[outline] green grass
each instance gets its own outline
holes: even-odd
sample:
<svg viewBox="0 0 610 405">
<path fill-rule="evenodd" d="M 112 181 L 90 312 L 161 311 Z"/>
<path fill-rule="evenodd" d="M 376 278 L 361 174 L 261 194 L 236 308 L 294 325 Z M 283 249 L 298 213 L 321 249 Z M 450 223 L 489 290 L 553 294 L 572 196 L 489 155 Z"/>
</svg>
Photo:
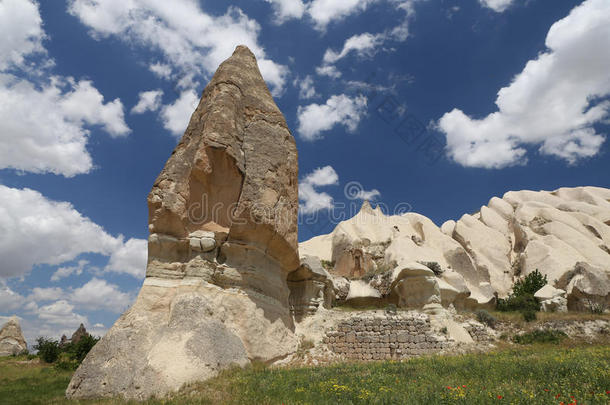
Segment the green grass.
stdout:
<svg viewBox="0 0 610 405">
<path fill-rule="evenodd" d="M 491 353 L 441 357 L 437 356 L 424 357 L 402 362 L 353 363 L 314 368 L 273 369 L 257 366 L 244 370 L 229 370 L 212 380 L 187 387 L 168 400 L 147 402 L 147 404 L 414 404 L 547 404 L 572 403 L 571 395 L 581 404 L 609 404 L 610 398 L 610 346 L 567 347 L 563 345 L 534 345 L 508 348 Z M 0 403 L 23 404 L 88 404 L 100 402 L 75 402 L 62 399 L 63 391 L 69 380 L 69 372 L 57 372 L 47 366 L 20 366 L 9 360 L 0 362 Z M 103 403 L 120 403 L 120 400 Z"/>
</svg>

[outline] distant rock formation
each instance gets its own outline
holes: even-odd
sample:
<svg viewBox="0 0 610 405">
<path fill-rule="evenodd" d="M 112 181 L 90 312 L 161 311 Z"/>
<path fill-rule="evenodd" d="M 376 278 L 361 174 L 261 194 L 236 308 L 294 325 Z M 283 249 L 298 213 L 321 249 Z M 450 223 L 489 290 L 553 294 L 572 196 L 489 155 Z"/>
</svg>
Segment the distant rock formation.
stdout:
<svg viewBox="0 0 610 405">
<path fill-rule="evenodd" d="M 75 374 L 67 390 L 67 397 L 79 398 L 121 395 L 126 398 L 143 399 L 177 390 L 186 383 L 208 379 L 233 364 L 243 366 L 253 360 L 272 362 L 295 352 L 298 344 L 290 311 L 287 275 L 299 267 L 297 236 L 297 154 L 295 142 L 259 71 L 254 55 L 245 46 L 239 46 L 228 60 L 223 62 L 208 85 L 182 139 L 167 162 L 148 197 L 150 235 L 146 279 L 134 306 L 124 314 L 92 350 Z"/>
<path fill-rule="evenodd" d="M 0 330 L 0 357 L 6 356 L 17 355 L 26 351 L 27 349 L 27 344 L 23 335 L 18 318 L 14 316 L 9 319 L 9 320 Z"/>
<path fill-rule="evenodd" d="M 300 244 L 299 251 L 302 256 L 314 257 L 332 264 L 329 274 L 351 280 L 348 298 L 366 295 L 381 302 L 394 302 L 401 306 L 421 308 L 430 300 L 436 301 L 438 288 L 442 305 L 462 308 L 491 307 L 498 297 L 507 297 L 515 281 L 537 269 L 548 277 L 550 286 L 564 291 L 566 297 L 555 291 L 544 291 L 545 308 L 552 309 L 588 310 L 593 307 L 610 309 L 610 190 L 597 187 L 560 188 L 555 191 L 528 191 L 508 192 L 501 198 L 494 197 L 475 214 L 462 216 L 458 221 L 448 221 L 439 228 L 430 219 L 415 213 L 393 216 L 384 215 L 379 208 L 373 209 L 369 203 L 364 203 L 359 213 L 351 219 L 339 223 L 331 234 L 318 236 Z M 398 274 L 409 274 L 414 262 L 436 271 L 420 279 L 396 280 Z M 382 280 L 392 280 L 390 290 Z"/>
<path fill-rule="evenodd" d="M 91 335 L 87 332 L 87 331 L 84 325 L 81 323 L 79 327 L 72 335 L 70 339 L 68 339 L 66 335 L 62 335 L 60 340 L 59 343 L 60 347 L 63 347 L 68 345 L 69 344 L 77 344 L 83 337 Z"/>
</svg>

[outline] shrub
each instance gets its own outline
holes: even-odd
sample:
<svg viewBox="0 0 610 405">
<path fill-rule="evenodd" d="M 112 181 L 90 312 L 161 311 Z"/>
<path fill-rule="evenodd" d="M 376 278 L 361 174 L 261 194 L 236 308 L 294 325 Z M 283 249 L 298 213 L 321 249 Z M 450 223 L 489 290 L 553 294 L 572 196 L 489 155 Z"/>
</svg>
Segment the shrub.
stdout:
<svg viewBox="0 0 610 405">
<path fill-rule="evenodd" d="M 548 283 L 546 274 L 544 276 L 536 269 L 535 271 L 529 274 L 523 279 L 516 281 L 513 287 L 513 296 L 533 295 Z"/>
<path fill-rule="evenodd" d="M 548 329 L 544 330 L 539 329 L 519 335 L 515 335 L 513 338 L 513 342 L 520 344 L 547 343 L 551 343 L 555 344 L 560 342 L 560 341 L 568 336 L 565 333 L 559 330 Z"/>
<path fill-rule="evenodd" d="M 498 299 L 497 306 L 497 310 L 502 312 L 513 311 L 532 311 L 537 312 L 540 308 L 540 304 L 537 298 L 530 294 L 527 294 L 519 296 L 511 295 L 506 299 Z"/>
<path fill-rule="evenodd" d="M 59 357 L 61 350 L 57 341 L 49 339 L 43 337 L 39 337 L 36 341 L 37 342 L 34 348 L 38 353 L 41 359 L 47 363 L 54 363 Z"/>
<path fill-rule="evenodd" d="M 78 366 L 84 359 L 88 353 L 93 347 L 101 339 L 92 336 L 86 333 L 77 343 L 72 343 L 65 345 L 61 350 L 68 355 L 70 359 L 76 361 Z"/>
<path fill-rule="evenodd" d="M 496 328 L 495 327 L 497 321 L 495 317 L 491 315 L 487 310 L 481 309 L 482 310 L 477 310 L 475 313 L 476 317 L 479 322 L 483 323 L 492 328 Z"/>
<path fill-rule="evenodd" d="M 530 310 L 526 310 L 522 312 L 523 319 L 527 322 L 535 321 L 537 318 L 536 311 Z"/>
</svg>

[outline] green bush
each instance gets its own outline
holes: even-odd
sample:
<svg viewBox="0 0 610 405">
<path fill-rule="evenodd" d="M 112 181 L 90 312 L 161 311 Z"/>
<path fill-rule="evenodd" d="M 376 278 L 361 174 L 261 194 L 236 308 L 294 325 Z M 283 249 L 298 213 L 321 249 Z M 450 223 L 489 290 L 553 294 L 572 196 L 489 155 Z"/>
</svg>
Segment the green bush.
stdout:
<svg viewBox="0 0 610 405">
<path fill-rule="evenodd" d="M 507 299 L 498 299 L 496 309 L 503 312 L 510 311 L 532 312 L 536 312 L 540 310 L 540 302 L 533 296 L 536 292 L 547 284 L 547 276 L 542 274 L 536 269 L 535 271 L 529 274 L 524 278 L 515 282 L 512 293 Z"/>
<path fill-rule="evenodd" d="M 527 275 L 524 279 L 516 281 L 513 287 L 513 296 L 531 295 L 533 296 L 534 294 L 548 283 L 546 274 L 544 276 L 536 269 L 535 271 Z"/>
<path fill-rule="evenodd" d="M 497 310 L 502 312 L 515 311 L 539 311 L 540 307 L 540 303 L 537 298 L 530 294 L 526 294 L 518 296 L 511 295 L 506 299 L 498 299 L 497 306 Z"/>
<path fill-rule="evenodd" d="M 544 330 L 538 328 L 537 330 L 519 335 L 515 335 L 513 338 L 513 342 L 520 344 L 547 343 L 551 343 L 555 344 L 560 342 L 560 341 L 568 336 L 565 333 L 559 330 L 548 329 Z"/>
<path fill-rule="evenodd" d="M 523 319 L 527 322 L 535 321 L 537 318 L 536 311 L 531 310 L 527 310 L 522 312 Z"/>
<path fill-rule="evenodd" d="M 497 321 L 495 317 L 491 315 L 487 310 L 481 309 L 482 310 L 477 310 L 475 313 L 476 317 L 479 322 L 483 323 L 492 328 L 496 328 L 495 327 Z"/>
<path fill-rule="evenodd" d="M 76 344 L 72 345 L 72 357 L 80 364 L 84 360 L 86 356 L 89 352 L 95 345 L 100 339 L 99 337 L 94 337 L 90 335 L 84 335 Z"/>
<path fill-rule="evenodd" d="M 54 363 L 58 359 L 61 352 L 61 349 L 58 342 L 51 339 L 47 339 L 43 337 L 39 337 L 36 341 L 37 342 L 34 348 L 38 353 L 41 359 L 47 363 Z"/>
</svg>

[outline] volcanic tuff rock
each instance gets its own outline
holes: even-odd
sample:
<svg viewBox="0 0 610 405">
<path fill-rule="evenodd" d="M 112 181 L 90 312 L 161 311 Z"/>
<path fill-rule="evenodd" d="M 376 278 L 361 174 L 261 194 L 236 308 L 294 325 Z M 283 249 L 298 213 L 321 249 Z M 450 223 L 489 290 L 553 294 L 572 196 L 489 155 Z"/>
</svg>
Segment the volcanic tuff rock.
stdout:
<svg viewBox="0 0 610 405">
<path fill-rule="evenodd" d="M 9 320 L 0 330 L 0 356 L 10 356 L 19 354 L 27 350 L 27 345 L 24 337 L 23 336 L 19 321 L 17 317 L 13 315 Z"/>
<path fill-rule="evenodd" d="M 254 55 L 245 47 L 239 46 L 228 60 L 223 62 L 206 88 L 183 137 L 158 177 L 148 198 L 150 231 L 146 280 L 133 307 L 124 314 L 90 353 L 75 374 L 67 390 L 67 397 L 120 396 L 141 399 L 179 389 L 183 384 L 212 377 L 220 370 L 235 364 L 243 366 L 252 360 L 271 362 L 295 352 L 298 344 L 288 304 L 287 274 L 299 268 L 297 248 L 297 154 L 295 142 L 259 71 Z"/>
<path fill-rule="evenodd" d="M 439 228 L 430 219 L 415 213 L 389 216 L 365 203 L 359 213 L 351 219 L 339 223 L 331 234 L 318 236 L 300 244 L 300 253 L 335 263 L 329 273 L 354 278 L 399 268 L 406 263 L 419 262 L 445 271 L 436 275 L 443 305 L 470 308 L 493 305 L 496 295 L 503 298 L 509 294 L 515 281 L 537 269 L 547 276 L 550 284 L 567 292 L 567 308 L 573 310 L 587 310 L 592 307 L 610 308 L 610 190 L 597 187 L 560 188 L 555 191 L 529 191 L 507 192 L 502 198 L 494 197 L 475 214 L 462 216 L 458 221 L 447 221 Z M 430 299 L 437 295 L 430 278 Z M 403 301 L 402 305 L 419 307 L 421 303 Z M 355 287 L 359 291 L 364 290 L 360 280 Z M 552 306 L 561 306 L 561 299 L 557 298 Z"/>
</svg>

